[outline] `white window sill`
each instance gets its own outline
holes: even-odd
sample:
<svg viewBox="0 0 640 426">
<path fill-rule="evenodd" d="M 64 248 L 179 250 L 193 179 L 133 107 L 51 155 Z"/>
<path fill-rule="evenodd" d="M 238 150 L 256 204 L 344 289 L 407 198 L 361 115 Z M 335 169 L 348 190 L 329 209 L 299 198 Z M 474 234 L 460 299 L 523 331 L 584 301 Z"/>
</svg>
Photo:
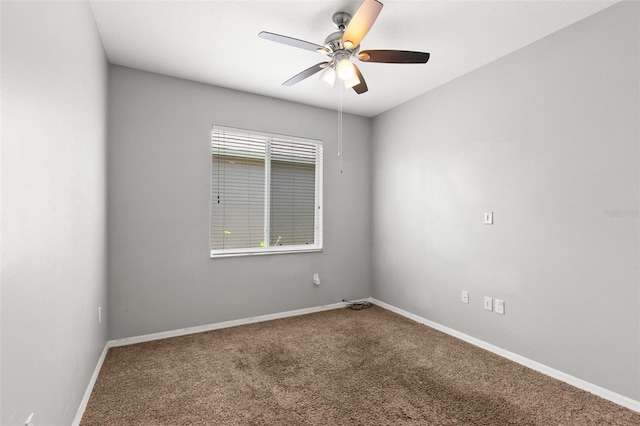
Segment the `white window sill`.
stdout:
<svg viewBox="0 0 640 426">
<path fill-rule="evenodd" d="M 243 251 L 233 252 L 224 252 L 212 251 L 210 257 L 213 258 L 238 257 L 245 256 L 258 256 L 278 254 L 308 253 L 315 253 L 324 251 L 322 247 L 313 247 L 315 248 L 303 249 L 295 248 L 289 249 L 285 249 L 263 250 L 252 252 Z"/>
</svg>

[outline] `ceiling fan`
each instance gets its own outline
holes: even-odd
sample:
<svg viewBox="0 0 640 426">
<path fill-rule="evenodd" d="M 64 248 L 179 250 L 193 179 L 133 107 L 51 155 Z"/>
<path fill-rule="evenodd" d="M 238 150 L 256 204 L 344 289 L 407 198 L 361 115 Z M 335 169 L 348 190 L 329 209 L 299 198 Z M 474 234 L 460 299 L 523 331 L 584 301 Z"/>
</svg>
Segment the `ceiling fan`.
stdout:
<svg viewBox="0 0 640 426">
<path fill-rule="evenodd" d="M 334 85 L 336 77 L 344 82 L 345 88 L 352 88 L 358 95 L 368 91 L 367 85 L 359 69 L 350 59 L 354 57 L 364 62 L 405 64 L 416 63 L 425 63 L 429 60 L 430 54 L 425 52 L 420 52 L 396 50 L 372 50 L 360 51 L 360 44 L 376 20 L 383 6 L 381 2 L 374 0 L 364 0 L 353 16 L 345 12 L 338 12 L 333 15 L 333 23 L 338 30 L 327 37 L 322 45 L 317 44 L 265 31 L 259 33 L 260 38 L 307 50 L 314 51 L 327 55 L 330 59 L 319 63 L 299 73 L 283 83 L 284 86 L 291 86 L 313 75 L 322 70 L 321 79 L 330 86 Z"/>
</svg>

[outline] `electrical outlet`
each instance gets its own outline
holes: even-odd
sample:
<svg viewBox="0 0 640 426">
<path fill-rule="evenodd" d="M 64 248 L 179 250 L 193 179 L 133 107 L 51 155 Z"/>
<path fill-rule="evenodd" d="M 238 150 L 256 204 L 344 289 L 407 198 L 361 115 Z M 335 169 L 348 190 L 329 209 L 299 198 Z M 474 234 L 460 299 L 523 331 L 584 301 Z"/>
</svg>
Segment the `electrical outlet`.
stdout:
<svg viewBox="0 0 640 426">
<path fill-rule="evenodd" d="M 102 318 L 102 308 L 100 305 L 98 308 L 98 324 L 101 324 Z"/>
<path fill-rule="evenodd" d="M 319 273 L 314 273 L 313 276 L 312 282 L 317 286 L 321 285 L 320 284 L 320 278 Z"/>
<path fill-rule="evenodd" d="M 490 297 L 484 297 L 484 309 L 489 311 L 493 311 L 493 299 Z"/>
<path fill-rule="evenodd" d="M 504 315 L 505 313 L 505 304 L 504 300 L 495 299 L 494 304 L 494 312 L 498 314 Z"/>
<path fill-rule="evenodd" d="M 461 295 L 461 301 L 468 304 L 469 302 L 469 292 L 464 290 L 462 290 Z"/>
<path fill-rule="evenodd" d="M 31 413 L 28 418 L 27 418 L 25 422 L 25 426 L 34 426 L 33 420 L 34 416 L 34 413 Z"/>
</svg>

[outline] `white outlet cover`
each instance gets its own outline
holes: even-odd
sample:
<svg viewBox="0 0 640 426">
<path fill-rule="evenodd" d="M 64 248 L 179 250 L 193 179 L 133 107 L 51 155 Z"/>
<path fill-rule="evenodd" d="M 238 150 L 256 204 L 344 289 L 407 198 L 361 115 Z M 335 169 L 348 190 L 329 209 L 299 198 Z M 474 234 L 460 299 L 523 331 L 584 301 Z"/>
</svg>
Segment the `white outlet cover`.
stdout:
<svg viewBox="0 0 640 426">
<path fill-rule="evenodd" d="M 503 315 L 505 314 L 505 305 L 504 300 L 495 299 L 494 304 L 494 309 L 495 313 Z"/>
<path fill-rule="evenodd" d="M 493 299 L 490 297 L 484 297 L 484 309 L 489 311 L 493 311 Z"/>
<path fill-rule="evenodd" d="M 461 301 L 468 304 L 469 302 L 469 292 L 464 290 L 462 290 L 461 295 Z"/>
</svg>

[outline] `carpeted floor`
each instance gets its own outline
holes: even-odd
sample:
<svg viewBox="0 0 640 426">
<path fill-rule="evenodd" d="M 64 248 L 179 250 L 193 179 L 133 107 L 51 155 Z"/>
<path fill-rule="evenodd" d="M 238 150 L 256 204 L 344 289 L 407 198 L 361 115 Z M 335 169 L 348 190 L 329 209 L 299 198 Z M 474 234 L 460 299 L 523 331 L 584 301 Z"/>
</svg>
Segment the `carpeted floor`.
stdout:
<svg viewBox="0 0 640 426">
<path fill-rule="evenodd" d="M 624 408 L 381 308 L 375 306 L 361 311 L 342 309 L 110 349 L 106 358 L 82 420 L 83 425 L 467 425 L 640 425 L 640 414 Z"/>
</svg>

